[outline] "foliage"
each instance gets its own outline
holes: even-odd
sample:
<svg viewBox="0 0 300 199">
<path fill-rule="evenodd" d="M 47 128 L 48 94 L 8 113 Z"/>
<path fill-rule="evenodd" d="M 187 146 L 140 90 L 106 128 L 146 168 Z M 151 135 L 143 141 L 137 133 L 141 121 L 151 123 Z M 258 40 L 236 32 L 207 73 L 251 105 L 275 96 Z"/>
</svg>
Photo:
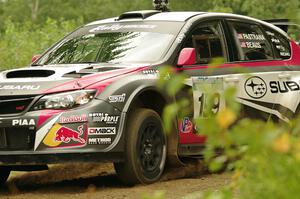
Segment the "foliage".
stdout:
<svg viewBox="0 0 300 199">
<path fill-rule="evenodd" d="M 229 170 L 234 170 L 231 185 L 218 192 L 196 193 L 186 198 L 230 198 L 253 199 L 259 198 L 263 199 L 272 198 L 297 198 L 300 178 L 300 173 L 299 169 L 300 163 L 300 123 L 295 119 L 287 123 L 275 123 L 271 121 L 266 122 L 264 121 L 240 117 L 241 113 L 241 105 L 235 101 L 236 88 L 228 87 L 222 95 L 226 102 L 226 107 L 215 114 L 211 112 L 207 112 L 204 117 L 194 118 L 197 127 L 197 131 L 207 136 L 206 147 L 204 151 L 204 157 L 211 171 L 215 172 L 225 168 Z M 171 86 L 183 84 L 185 77 L 181 74 L 172 74 L 172 70 L 164 69 L 161 73 L 160 86 L 165 82 L 164 88 Z M 167 106 L 164 112 L 164 121 L 168 127 L 172 121 L 167 118 L 177 114 L 182 115 L 181 111 L 187 105 L 180 103 L 175 103 Z M 199 87 L 206 95 L 209 100 L 208 111 L 213 103 L 214 91 L 205 86 Z M 172 89 L 172 94 L 180 92 L 182 85 Z M 216 149 L 221 149 L 221 154 L 216 156 Z M 218 63 L 209 65 L 215 68 Z M 173 107 L 172 111 L 168 110 L 168 107 Z"/>
<path fill-rule="evenodd" d="M 45 24 L 41 26 L 37 26 L 29 22 L 22 24 L 14 23 L 10 20 L 7 20 L 5 23 L 6 30 L 0 34 L 0 63 L 1 69 L 7 69 L 30 64 L 33 55 L 41 53 L 46 49 L 56 42 L 61 38 L 67 33 L 71 31 L 77 26 L 77 22 L 73 21 L 59 21 L 48 19 Z"/>
<path fill-rule="evenodd" d="M 135 0 L 123 2 L 125 0 L 25 0 L 0 0 L 0 70 L 28 65 L 32 55 L 42 52 L 64 35 L 72 30 L 76 27 L 88 22 L 99 19 L 117 16 L 123 12 L 133 10 L 153 9 L 152 4 L 152 0 Z M 191 0 L 187 1 L 175 0 L 170 0 L 170 9 L 176 11 L 184 11 L 188 10 L 195 11 L 210 11 L 229 12 L 248 15 L 263 19 L 289 17 L 299 15 L 298 11 L 300 7 L 300 4 L 298 0 L 285 1 L 281 0 L 268 0 L 264 1 L 252 0 L 226 0 L 222 1 L 216 0 L 209 1 L 201 0 Z"/>
</svg>

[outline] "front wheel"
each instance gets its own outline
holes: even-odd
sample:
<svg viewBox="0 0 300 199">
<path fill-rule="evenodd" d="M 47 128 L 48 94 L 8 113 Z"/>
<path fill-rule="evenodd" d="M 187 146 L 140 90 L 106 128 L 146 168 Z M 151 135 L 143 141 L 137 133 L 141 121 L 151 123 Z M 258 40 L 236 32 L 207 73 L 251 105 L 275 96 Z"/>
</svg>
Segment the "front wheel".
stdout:
<svg viewBox="0 0 300 199">
<path fill-rule="evenodd" d="M 129 185 L 133 185 L 139 183 L 147 184 L 152 183 L 158 180 L 163 172 L 166 160 L 166 154 L 167 150 L 166 143 L 166 136 L 164 133 L 161 119 L 159 115 L 154 111 L 149 109 L 138 109 L 129 115 L 129 118 L 126 129 L 126 137 L 125 162 L 115 163 L 115 169 L 119 177 L 122 182 Z"/>
</svg>

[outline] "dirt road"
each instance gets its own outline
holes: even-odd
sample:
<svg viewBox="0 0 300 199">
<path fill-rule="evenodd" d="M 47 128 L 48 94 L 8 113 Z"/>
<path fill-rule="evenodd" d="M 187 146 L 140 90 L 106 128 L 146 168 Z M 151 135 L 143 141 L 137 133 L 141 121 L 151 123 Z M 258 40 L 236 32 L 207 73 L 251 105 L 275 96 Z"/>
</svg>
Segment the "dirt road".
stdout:
<svg viewBox="0 0 300 199">
<path fill-rule="evenodd" d="M 65 199 L 88 198 L 98 199 L 125 198 L 142 198 L 143 195 L 152 195 L 156 190 L 160 190 L 164 192 L 166 198 L 181 198 L 192 193 L 210 189 L 217 190 L 230 182 L 230 173 L 216 174 L 206 174 L 201 167 L 194 165 L 190 165 L 184 168 L 180 168 L 168 170 L 160 182 L 150 185 L 140 185 L 132 187 L 127 187 L 121 184 L 114 173 L 113 166 L 110 164 L 95 165 L 91 164 L 81 165 L 73 164 L 71 165 L 52 165 L 48 171 L 28 172 L 30 173 L 13 172 L 7 184 L 0 192 L 0 198 L 9 199 Z"/>
</svg>

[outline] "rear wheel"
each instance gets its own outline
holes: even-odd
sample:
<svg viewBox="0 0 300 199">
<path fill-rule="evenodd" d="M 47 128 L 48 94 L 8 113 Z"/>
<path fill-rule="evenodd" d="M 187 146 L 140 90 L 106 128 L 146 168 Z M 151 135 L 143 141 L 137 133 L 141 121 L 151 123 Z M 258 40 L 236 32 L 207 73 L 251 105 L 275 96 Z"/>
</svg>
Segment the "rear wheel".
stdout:
<svg viewBox="0 0 300 199">
<path fill-rule="evenodd" d="M 0 186 L 3 185 L 4 185 L 8 178 L 11 170 L 10 169 L 10 168 L 2 166 L 0 168 Z"/>
<path fill-rule="evenodd" d="M 126 139 L 125 162 L 115 163 L 115 168 L 117 173 L 119 177 L 122 182 L 129 185 L 133 185 L 139 183 L 147 184 L 152 183 L 158 180 L 163 172 L 166 160 L 166 154 L 167 150 L 166 145 L 166 136 L 163 131 L 162 122 L 159 115 L 155 111 L 148 109 L 138 109 L 130 114 L 126 129 Z"/>
</svg>

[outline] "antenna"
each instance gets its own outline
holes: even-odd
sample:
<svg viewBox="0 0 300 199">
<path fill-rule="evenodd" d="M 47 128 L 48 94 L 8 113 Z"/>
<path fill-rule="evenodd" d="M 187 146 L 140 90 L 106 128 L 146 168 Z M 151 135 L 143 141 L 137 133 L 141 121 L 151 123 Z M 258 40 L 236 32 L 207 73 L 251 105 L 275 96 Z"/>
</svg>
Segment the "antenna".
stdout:
<svg viewBox="0 0 300 199">
<path fill-rule="evenodd" d="M 157 10 L 164 12 L 168 12 L 169 10 L 168 5 L 169 7 L 169 0 L 153 0 L 153 5 L 156 11 Z"/>
</svg>

